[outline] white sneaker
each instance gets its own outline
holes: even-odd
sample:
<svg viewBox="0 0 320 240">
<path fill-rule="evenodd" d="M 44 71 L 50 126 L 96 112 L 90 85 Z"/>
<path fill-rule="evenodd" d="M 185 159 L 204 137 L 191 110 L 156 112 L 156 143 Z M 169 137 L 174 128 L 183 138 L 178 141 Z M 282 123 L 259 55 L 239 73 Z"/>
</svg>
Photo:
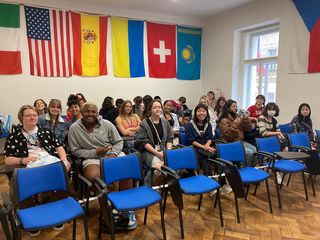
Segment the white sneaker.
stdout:
<svg viewBox="0 0 320 240">
<path fill-rule="evenodd" d="M 36 237 L 40 235 L 41 231 L 42 230 L 37 230 L 33 231 L 29 231 L 28 233 L 30 237 Z"/>
<path fill-rule="evenodd" d="M 59 225 L 54 227 L 51 228 L 56 231 L 60 231 L 64 229 L 64 224 Z"/>
<path fill-rule="evenodd" d="M 230 185 L 228 184 L 226 184 L 222 186 L 221 191 L 220 189 L 221 194 L 228 194 L 232 192 L 232 189 Z"/>
<path fill-rule="evenodd" d="M 213 197 L 217 192 L 217 190 L 213 190 L 215 191 L 211 191 L 209 194 L 210 197 Z"/>
<path fill-rule="evenodd" d="M 127 228 L 127 230 L 132 230 L 136 228 L 137 227 L 137 223 L 135 213 L 134 211 L 130 211 L 128 212 L 129 222 Z"/>
<path fill-rule="evenodd" d="M 279 172 L 276 172 L 277 183 L 280 184 L 281 184 L 282 181 L 282 177 Z"/>
</svg>

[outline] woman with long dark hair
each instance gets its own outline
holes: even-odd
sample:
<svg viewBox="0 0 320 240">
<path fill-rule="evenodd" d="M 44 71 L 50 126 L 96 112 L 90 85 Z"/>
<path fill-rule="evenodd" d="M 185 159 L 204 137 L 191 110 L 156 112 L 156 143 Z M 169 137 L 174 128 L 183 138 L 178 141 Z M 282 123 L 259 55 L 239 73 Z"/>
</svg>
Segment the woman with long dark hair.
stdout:
<svg viewBox="0 0 320 240">
<path fill-rule="evenodd" d="M 298 109 L 298 113 L 292 120 L 290 124 L 291 126 L 291 132 L 294 133 L 306 132 L 308 134 L 310 141 L 314 141 L 314 137 L 313 126 L 311 118 L 311 109 L 308 103 L 301 103 Z"/>
<path fill-rule="evenodd" d="M 244 140 L 244 133 L 252 129 L 252 124 L 248 116 L 245 112 L 241 112 L 238 114 L 237 102 L 229 98 L 225 104 L 222 110 L 221 116 L 218 120 L 218 124 L 221 134 L 221 140 L 224 140 L 228 142 L 241 141 L 245 149 L 246 155 L 246 166 L 254 166 L 255 164 L 253 160 L 253 155 L 256 151 L 256 147 Z"/>
</svg>

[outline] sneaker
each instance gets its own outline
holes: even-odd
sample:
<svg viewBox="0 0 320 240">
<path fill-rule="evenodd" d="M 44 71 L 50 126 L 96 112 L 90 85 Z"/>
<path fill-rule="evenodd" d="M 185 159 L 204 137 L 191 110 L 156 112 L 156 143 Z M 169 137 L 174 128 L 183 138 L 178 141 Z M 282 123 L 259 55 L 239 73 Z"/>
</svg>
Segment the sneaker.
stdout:
<svg viewBox="0 0 320 240">
<path fill-rule="evenodd" d="M 210 197 L 213 197 L 217 192 L 217 190 L 213 190 L 215 191 L 211 191 L 209 194 Z"/>
<path fill-rule="evenodd" d="M 222 195 L 223 194 L 228 194 L 232 192 L 232 189 L 229 184 L 226 184 L 222 186 L 220 191 Z"/>
<path fill-rule="evenodd" d="M 282 177 L 279 172 L 276 172 L 277 183 L 280 184 L 281 184 L 282 181 Z"/>
<path fill-rule="evenodd" d="M 130 211 L 128 212 L 129 222 L 127 228 L 127 230 L 132 230 L 136 228 L 137 227 L 137 223 L 135 213 L 134 211 Z"/>
<path fill-rule="evenodd" d="M 37 230 L 33 231 L 29 231 L 28 233 L 30 237 L 36 237 L 40 235 L 41 231 L 42 230 Z"/>
<path fill-rule="evenodd" d="M 51 228 L 54 230 L 59 231 L 60 231 L 64 229 L 64 224 L 59 225 Z"/>
</svg>

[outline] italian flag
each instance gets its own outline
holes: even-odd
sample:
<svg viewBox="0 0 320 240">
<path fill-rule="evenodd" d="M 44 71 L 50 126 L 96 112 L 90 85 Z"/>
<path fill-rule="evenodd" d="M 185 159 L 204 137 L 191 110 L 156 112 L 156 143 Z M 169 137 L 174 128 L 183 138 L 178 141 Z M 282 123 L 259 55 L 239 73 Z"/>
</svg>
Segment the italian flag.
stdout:
<svg viewBox="0 0 320 240">
<path fill-rule="evenodd" d="M 20 37 L 20 9 L 19 5 L 9 4 L 0 3 L 0 64 L 0 74 L 18 74 L 22 73 L 21 62 L 21 52 L 19 51 Z"/>
</svg>

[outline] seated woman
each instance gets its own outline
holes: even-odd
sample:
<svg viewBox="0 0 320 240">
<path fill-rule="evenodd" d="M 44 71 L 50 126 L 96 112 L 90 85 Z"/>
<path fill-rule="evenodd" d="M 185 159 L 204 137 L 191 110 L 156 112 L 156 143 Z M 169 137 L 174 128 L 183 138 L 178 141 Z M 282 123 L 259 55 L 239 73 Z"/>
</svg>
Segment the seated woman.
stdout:
<svg viewBox="0 0 320 240">
<path fill-rule="evenodd" d="M 249 116 L 252 122 L 256 123 L 258 118 L 261 116 L 265 105 L 265 96 L 263 95 L 257 95 L 256 97 L 256 101 L 255 105 L 253 105 L 248 108 Z"/>
<path fill-rule="evenodd" d="M 44 116 L 39 117 L 38 123 L 39 127 L 43 128 L 48 129 L 54 132 L 61 143 L 63 144 L 65 143 L 66 129 L 66 125 L 62 117 L 60 116 L 62 108 L 61 105 L 61 101 L 57 99 L 51 99 L 49 103 L 48 109 L 48 113 Z"/>
<path fill-rule="evenodd" d="M 241 141 L 245 149 L 246 155 L 246 166 L 255 166 L 253 155 L 256 151 L 256 147 L 244 140 L 244 133 L 252 129 L 252 124 L 248 116 L 244 114 L 237 114 L 237 102 L 233 100 L 229 99 L 225 104 L 222 110 L 221 116 L 218 121 L 219 127 L 221 134 L 221 140 L 229 142 L 237 141 Z"/>
<path fill-rule="evenodd" d="M 277 121 L 275 117 L 279 116 L 279 111 L 280 113 L 279 107 L 275 104 L 277 103 L 270 102 L 272 103 L 268 103 L 262 112 L 262 114 L 258 119 L 258 126 L 259 132 L 262 137 L 276 136 L 280 139 L 282 149 L 286 148 L 287 142 L 287 141 L 284 135 L 282 134 Z"/>
<path fill-rule="evenodd" d="M 67 159 L 66 153 L 60 142 L 57 138 L 54 133 L 46 129 L 41 128 L 37 126 L 38 120 L 38 114 L 35 108 L 29 105 L 23 105 L 18 112 L 18 118 L 21 124 L 17 128 L 7 139 L 5 145 L 5 164 L 10 165 L 14 165 L 19 164 L 31 167 L 36 166 L 45 165 L 45 163 L 50 163 L 57 160 L 52 158 L 56 154 L 61 161 L 63 161 L 68 172 L 71 166 Z"/>
<path fill-rule="evenodd" d="M 35 100 L 35 101 L 33 105 L 36 109 L 38 113 L 39 116 L 42 116 L 46 114 L 47 112 L 47 106 L 46 102 L 42 99 L 39 99 Z"/>
<path fill-rule="evenodd" d="M 211 146 L 213 137 L 212 128 L 209 119 L 208 107 L 203 104 L 198 104 L 194 110 L 194 117 L 186 127 L 185 129 L 187 138 L 186 144 L 194 146 L 197 152 L 200 165 L 200 169 L 202 169 L 204 175 L 211 175 L 208 163 L 207 162 L 208 157 L 214 153 L 215 149 Z"/>
<path fill-rule="evenodd" d="M 124 102 L 120 108 L 119 115 L 116 119 L 115 122 L 116 122 L 116 126 L 120 134 L 120 135 L 124 137 L 124 151 L 127 155 L 130 151 L 130 150 L 134 145 L 134 140 L 136 135 L 139 130 L 139 126 L 141 121 L 138 115 L 133 113 L 133 109 L 132 102 L 129 100 L 124 101 Z"/>
<path fill-rule="evenodd" d="M 163 109 L 164 111 L 162 117 L 162 118 L 167 119 L 171 127 L 172 131 L 172 132 L 174 135 L 174 137 L 178 137 L 179 132 L 180 128 L 179 121 L 177 115 L 174 113 L 172 113 L 173 107 L 173 106 L 170 100 L 166 100 L 163 105 Z"/>
<path fill-rule="evenodd" d="M 313 126 L 311 118 L 311 109 L 308 103 L 301 103 L 298 109 L 298 113 L 292 120 L 290 124 L 291 126 L 291 132 L 294 133 L 306 132 L 308 136 L 311 143 L 312 142 L 314 141 L 314 137 Z M 312 143 L 313 147 L 315 147 L 314 143 Z"/>
<path fill-rule="evenodd" d="M 199 103 L 200 103 L 204 105 L 208 108 L 209 118 L 209 119 L 212 129 L 213 134 L 214 134 L 216 126 L 217 126 L 217 119 L 218 119 L 212 107 L 210 106 L 209 105 L 209 100 L 207 96 L 205 95 L 200 98 Z"/>
<path fill-rule="evenodd" d="M 173 134 L 170 125 L 168 121 L 159 117 L 162 113 L 162 106 L 159 101 L 153 100 L 149 105 L 148 110 L 147 108 L 148 117 L 142 120 L 139 131 L 137 135 L 136 141 L 141 153 L 141 158 L 149 167 L 153 167 L 159 170 L 163 164 L 163 149 L 172 149 Z M 145 179 L 147 185 L 151 185 L 151 176 L 149 172 Z"/>
<path fill-rule="evenodd" d="M 67 106 L 68 104 L 68 112 L 70 112 L 71 116 L 71 117 L 67 123 L 66 122 L 66 127 L 68 131 L 69 129 L 73 123 L 77 121 L 77 120 L 81 118 L 80 105 L 78 98 L 75 95 L 71 94 L 68 99 Z"/>
<path fill-rule="evenodd" d="M 215 107 L 214 108 L 214 112 L 218 119 L 220 117 L 222 110 L 223 106 L 225 105 L 226 99 L 223 97 L 219 97 L 217 101 L 217 103 Z"/>
<path fill-rule="evenodd" d="M 140 117 L 142 113 L 142 97 L 140 96 L 136 96 L 133 100 L 134 103 L 133 108 L 133 113 L 138 115 Z"/>
</svg>

